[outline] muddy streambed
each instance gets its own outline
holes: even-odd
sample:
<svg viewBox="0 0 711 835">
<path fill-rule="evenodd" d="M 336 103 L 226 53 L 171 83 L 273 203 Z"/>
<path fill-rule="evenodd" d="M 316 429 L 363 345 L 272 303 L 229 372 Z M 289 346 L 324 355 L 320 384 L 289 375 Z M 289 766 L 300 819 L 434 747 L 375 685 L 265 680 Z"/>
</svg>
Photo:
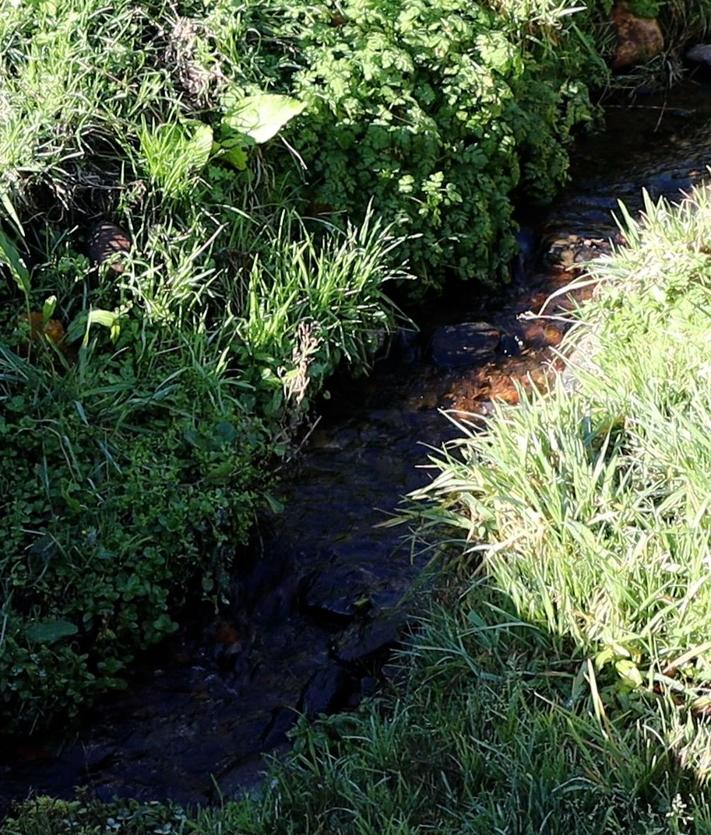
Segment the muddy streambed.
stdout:
<svg viewBox="0 0 711 835">
<path fill-rule="evenodd" d="M 616 230 L 610 216 L 620 197 L 634 210 L 641 206 L 641 188 L 674 198 L 706 175 L 711 159 L 711 88 L 689 83 L 668 97 L 641 97 L 633 107 L 610 106 L 606 134 L 582 140 L 576 152 L 571 185 L 544 217 L 522 217 L 530 230 L 511 288 L 501 298 L 482 301 L 471 288 L 459 288 L 455 299 L 419 318 L 420 334 L 399 333 L 367 381 L 334 383 L 331 400 L 298 463 L 280 489 L 285 511 L 260 523 L 259 544 L 234 583 L 231 610 L 203 629 L 180 635 L 153 654 L 125 691 L 102 701 L 69 740 L 35 739 L 0 751 L 0 813 L 32 792 L 71 797 L 75 786 L 85 785 L 103 799 L 119 796 L 205 804 L 257 785 L 266 754 L 286 749 L 287 734 L 300 713 L 310 716 L 351 707 L 383 683 L 383 664 L 398 640 L 408 611 L 407 597 L 428 557 L 413 555 L 401 528 L 375 527 L 396 509 L 403 495 L 428 481 L 425 443 L 437 446 L 457 433 L 439 410 L 459 410 L 486 416 L 497 397 L 515 403 L 514 381 L 541 380 L 550 369 L 566 325 L 556 318 L 531 318 L 548 296 L 571 281 L 579 262 L 607 250 Z M 563 294 L 546 314 L 562 313 L 575 302 Z"/>
</svg>

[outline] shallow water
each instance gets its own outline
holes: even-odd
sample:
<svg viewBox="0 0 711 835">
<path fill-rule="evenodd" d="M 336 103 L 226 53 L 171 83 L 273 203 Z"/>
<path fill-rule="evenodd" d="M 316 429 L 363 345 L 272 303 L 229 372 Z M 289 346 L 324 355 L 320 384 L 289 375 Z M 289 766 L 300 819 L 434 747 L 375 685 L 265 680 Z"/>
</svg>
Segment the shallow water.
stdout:
<svg viewBox="0 0 711 835">
<path fill-rule="evenodd" d="M 230 610 L 202 628 L 192 627 L 146 659 L 127 691 L 103 700 L 70 740 L 38 740 L 12 745 L 0 754 L 0 811 L 32 792 L 71 797 L 75 785 L 87 785 L 100 797 L 124 796 L 191 803 L 217 801 L 255 785 L 264 766 L 263 754 L 283 750 L 298 714 L 315 715 L 352 706 L 384 681 L 383 665 L 400 634 L 409 607 L 399 605 L 421 573 L 427 556 L 413 556 L 400 528 L 375 527 L 397 509 L 402 496 L 429 480 L 424 443 L 438 445 L 457 433 L 439 410 L 489 415 L 494 399 L 516 402 L 515 381 L 530 385 L 546 378 L 567 325 L 555 317 L 576 302 L 565 294 L 546 313 L 555 318 L 531 318 L 552 292 L 565 286 L 575 275 L 580 261 L 606 251 L 617 232 L 610 215 L 620 197 L 634 210 L 641 208 L 641 189 L 673 198 L 705 176 L 711 159 L 711 87 L 687 84 L 669 97 L 640 98 L 633 107 L 614 104 L 608 109 L 608 131 L 578 143 L 571 185 L 542 217 L 523 212 L 534 245 L 506 295 L 483 301 L 473 290 L 460 287 L 444 305 L 417 316 L 422 332 L 397 335 L 367 381 L 334 381 L 332 396 L 301 457 L 280 488 L 284 512 L 260 523 L 259 544 L 247 555 L 233 588 Z"/>
</svg>

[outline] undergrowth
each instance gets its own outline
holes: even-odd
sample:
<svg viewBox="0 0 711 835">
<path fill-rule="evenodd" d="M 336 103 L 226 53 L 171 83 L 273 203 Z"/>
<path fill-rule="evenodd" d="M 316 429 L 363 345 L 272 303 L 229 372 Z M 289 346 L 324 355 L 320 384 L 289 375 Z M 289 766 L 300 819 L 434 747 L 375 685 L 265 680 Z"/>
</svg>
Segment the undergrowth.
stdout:
<svg viewBox="0 0 711 835">
<path fill-rule="evenodd" d="M 574 126 L 591 118 L 585 82 L 606 72 L 586 28 L 592 18 L 543 2 L 533 18 L 518 4 L 499 7 L 448 0 L 436 8 L 414 5 L 332 7 L 250 0 L 171 4 L 156 0 L 34 0 L 4 3 L 0 12 L 0 300 L 0 456 L 0 718 L 5 732 L 41 731 L 59 717 L 73 717 L 100 692 L 122 686 L 133 657 L 176 629 L 176 616 L 188 602 L 220 606 L 257 511 L 269 500 L 268 472 L 288 447 L 325 380 L 341 365 L 362 373 L 396 317 L 383 288 L 394 281 L 418 294 L 451 268 L 482 278 L 502 277 L 512 253 L 512 192 L 525 174 L 532 190 L 545 197 L 562 180 L 568 160 L 563 146 Z M 408 259 L 419 271 L 418 282 L 401 265 Z"/>
<path fill-rule="evenodd" d="M 678 207 L 646 200 L 643 220 L 635 221 L 622 210 L 626 246 L 590 266 L 597 288 L 596 297 L 577 312 L 578 325 L 568 344 L 569 363 L 577 372 L 573 388 L 557 378 L 547 392 L 522 396 L 519 407 L 502 406 L 484 430 L 460 422 L 461 437 L 432 456 L 436 477 L 429 487 L 414 495 L 405 518 L 431 546 L 440 542 L 448 562 L 436 600 L 400 653 L 390 688 L 356 712 L 298 726 L 287 762 L 274 766 L 264 797 L 188 814 L 174 807 L 38 799 L 5 824 L 2 835 L 49 835 L 53 833 L 221 833 L 315 835 L 406 835 L 429 832 L 454 833 L 700 835 L 711 832 L 709 733 L 711 592 L 709 588 L 711 465 L 711 398 L 707 383 L 711 370 L 711 191 L 702 186 Z"/>
<path fill-rule="evenodd" d="M 171 634 L 186 603 L 220 606 L 256 513 L 270 500 L 268 478 L 328 377 L 340 366 L 364 373 L 397 315 L 384 290 L 390 282 L 417 298 L 452 274 L 490 284 L 504 280 L 514 251 L 513 199 L 548 200 L 567 175 L 567 142 L 594 119 L 588 85 L 606 81 L 604 3 L 579 7 L 551 0 L 503 2 L 376 3 L 372 0 L 286 4 L 273 0 L 221 0 L 208 6 L 194 0 L 173 4 L 157 0 L 13 0 L 0 6 L 0 522 L 0 718 L 3 733 L 37 732 L 74 717 L 101 692 L 121 686 L 136 654 Z M 97 258 L 91 247 L 109 229 L 127 244 L 109 258 Z"/>
</svg>

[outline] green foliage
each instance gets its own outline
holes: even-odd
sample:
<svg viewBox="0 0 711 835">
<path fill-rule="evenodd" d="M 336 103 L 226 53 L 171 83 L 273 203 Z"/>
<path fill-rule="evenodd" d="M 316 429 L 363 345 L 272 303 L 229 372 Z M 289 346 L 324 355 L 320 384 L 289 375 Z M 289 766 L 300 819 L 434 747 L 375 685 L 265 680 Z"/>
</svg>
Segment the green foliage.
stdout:
<svg viewBox="0 0 711 835">
<path fill-rule="evenodd" d="M 512 234 L 513 194 L 518 188 L 530 202 L 549 199 L 568 171 L 565 147 L 573 128 L 593 118 L 586 85 L 578 80 L 602 81 L 606 70 L 584 32 L 587 18 L 552 10 L 544 24 L 491 10 L 485 3 L 442 0 L 434 3 L 351 0 L 337 7 L 327 2 L 284 10 L 284 16 L 293 18 L 291 36 L 300 46 L 299 67 L 290 80 L 291 89 L 308 107 L 291 141 L 307 165 L 306 183 L 298 191 L 317 211 L 363 215 L 363 194 L 372 197 L 374 209 L 410 239 L 405 250 L 419 278 L 415 293 L 441 282 L 447 273 L 493 285 L 505 278 L 514 249 Z"/>
<path fill-rule="evenodd" d="M 635 14 L 641 17 L 654 18 L 658 16 L 663 5 L 662 0 L 633 0 L 629 4 L 630 10 Z"/>
<path fill-rule="evenodd" d="M 197 121 L 191 124 L 182 124 L 177 122 L 165 123 L 149 128 L 144 123 L 138 133 L 139 145 L 143 166 L 152 185 L 168 200 L 177 200 L 187 197 L 195 184 L 195 178 L 205 167 L 211 154 L 213 143 L 213 135 L 210 126 Z"/>
<path fill-rule="evenodd" d="M 100 691 L 118 686 L 134 655 L 169 634 L 191 587 L 219 603 L 224 580 L 264 493 L 268 457 L 281 453 L 329 374 L 342 364 L 363 372 L 394 316 L 382 286 L 410 275 L 399 266 L 407 255 L 420 279 L 407 285 L 417 295 L 452 273 L 493 284 L 504 276 L 513 251 L 513 199 L 545 200 L 565 177 L 571 132 L 592 118 L 587 85 L 607 75 L 594 42 L 597 5 L 583 10 L 557 0 L 498 2 L 367 0 L 286 4 L 273 0 L 218 0 L 215 4 L 82 0 L 34 0 L 3 4 L 0 13 L 0 565 L 0 717 L 8 729 L 27 731 L 76 712 Z M 132 234 L 133 249 L 115 265 L 91 266 L 80 250 L 90 222 L 111 217 Z"/>
<path fill-rule="evenodd" d="M 215 593 L 234 552 L 226 544 L 246 540 L 255 503 L 254 483 L 263 435 L 257 421 L 245 416 L 219 369 L 195 363 L 196 346 L 169 345 L 154 336 L 139 354 L 129 321 L 115 349 L 98 333 L 61 372 L 54 368 L 55 345 L 38 345 L 30 362 L 7 346 L 0 352 L 0 395 L 3 404 L 0 491 L 2 510 L 3 555 L 0 564 L 3 635 L 0 656 L 0 716 L 24 728 L 50 720 L 60 712 L 67 717 L 99 691 L 120 685 L 120 675 L 137 650 L 151 646 L 175 628 L 171 613 L 179 607 L 196 574 L 206 591 Z"/>
<path fill-rule="evenodd" d="M 275 193 L 267 165 L 270 145 L 304 108 L 291 97 L 245 90 L 218 73 L 219 59 L 199 22 L 171 18 L 162 4 L 118 2 L 109 8 L 94 0 L 37 0 L 30 15 L 25 4 L 4 5 L 0 18 L 0 302 L 0 674 L 0 719 L 6 731 L 27 732 L 73 716 L 99 693 L 120 686 L 134 656 L 175 630 L 175 618 L 188 601 L 218 604 L 268 488 L 268 462 L 288 449 L 290 437 L 328 376 L 342 363 L 362 372 L 394 317 L 381 285 L 402 273 L 389 265 L 394 242 L 383 224 L 374 221 L 340 232 L 323 224 L 307 226 L 289 207 L 266 203 Z M 117 265 L 92 266 L 80 252 L 82 237 L 66 230 L 70 216 L 86 235 L 87 217 L 113 217 L 129 232 L 134 245 Z M 253 50 L 244 31 L 240 37 L 244 79 Z"/>
</svg>

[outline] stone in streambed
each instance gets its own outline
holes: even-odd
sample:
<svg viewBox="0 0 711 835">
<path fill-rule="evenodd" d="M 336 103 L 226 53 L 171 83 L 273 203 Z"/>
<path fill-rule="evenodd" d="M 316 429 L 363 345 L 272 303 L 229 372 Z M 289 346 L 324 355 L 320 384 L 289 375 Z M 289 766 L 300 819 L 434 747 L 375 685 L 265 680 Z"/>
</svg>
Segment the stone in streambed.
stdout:
<svg viewBox="0 0 711 835">
<path fill-rule="evenodd" d="M 500 338 L 500 332 L 487 323 L 478 322 L 439 327 L 433 334 L 431 344 L 431 354 L 433 362 L 441 368 L 447 370 L 474 366 L 490 358 L 497 348 Z"/>
<path fill-rule="evenodd" d="M 612 67 L 616 70 L 625 70 L 641 64 L 662 53 L 665 45 L 664 38 L 659 22 L 654 18 L 643 18 L 634 14 L 626 2 L 617 2 L 612 11 L 612 21 L 617 40 L 612 59 Z"/>
<path fill-rule="evenodd" d="M 707 69 L 711 69 L 711 44 L 696 44 L 688 50 L 685 55 L 686 58 L 689 62 Z"/>
<path fill-rule="evenodd" d="M 303 581 L 300 596 L 302 608 L 312 615 L 333 622 L 346 622 L 371 607 L 370 594 L 372 589 L 377 586 L 377 578 L 367 570 L 358 567 L 336 563 L 312 574 Z"/>
<path fill-rule="evenodd" d="M 383 614 L 379 617 L 375 617 L 364 623 L 358 623 L 343 632 L 333 651 L 334 657 L 341 663 L 348 665 L 363 665 L 379 657 L 386 655 L 399 644 L 405 623 L 405 616 L 400 612 Z"/>
<path fill-rule="evenodd" d="M 287 734 L 294 726 L 299 718 L 299 714 L 295 709 L 288 707 L 279 707 L 274 710 L 272 714 L 272 719 L 262 738 L 262 747 L 265 751 L 269 751 L 275 747 L 284 744 L 287 740 Z"/>
<path fill-rule="evenodd" d="M 309 680 L 303 692 L 299 706 L 299 710 L 309 718 L 313 718 L 321 714 L 327 714 L 336 710 L 345 704 L 354 687 L 353 679 L 345 669 L 335 664 L 331 664 L 315 673 Z"/>
</svg>

